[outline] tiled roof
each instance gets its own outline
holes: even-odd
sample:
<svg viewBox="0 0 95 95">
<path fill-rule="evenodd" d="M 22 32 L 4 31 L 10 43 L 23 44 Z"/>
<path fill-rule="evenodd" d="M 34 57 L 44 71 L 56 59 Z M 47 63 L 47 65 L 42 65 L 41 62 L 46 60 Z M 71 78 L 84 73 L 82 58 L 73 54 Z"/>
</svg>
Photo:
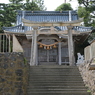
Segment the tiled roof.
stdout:
<svg viewBox="0 0 95 95">
<path fill-rule="evenodd" d="M 63 22 L 70 21 L 78 20 L 78 16 L 76 11 L 64 11 L 60 12 L 56 11 L 18 11 L 17 20 L 17 26 L 13 27 L 4 27 L 3 31 L 4 30 L 8 32 L 19 33 L 25 33 L 27 31 L 31 31 L 32 29 L 32 27 L 27 26 L 23 26 L 22 19 L 23 18 L 31 21 L 40 22 L 58 22 L 65 21 Z M 86 32 L 91 31 L 91 27 L 85 27 L 77 26 L 72 29 L 78 32 Z M 67 28 L 66 26 L 55 26 L 56 29 L 60 31 L 64 31 L 68 29 Z"/>
<path fill-rule="evenodd" d="M 23 24 L 19 24 L 19 25 L 12 27 L 3 27 L 3 31 L 4 30 L 7 32 L 20 33 L 24 33 L 25 31 L 23 26 L 21 25 Z"/>
<path fill-rule="evenodd" d="M 71 18 L 72 22 L 74 20 L 78 20 L 78 16 L 76 12 L 77 11 L 61 11 L 63 12 L 55 11 L 33 11 L 35 12 L 31 11 L 18 11 L 17 20 L 17 22 L 18 24 L 22 22 L 21 19 L 24 18 L 31 21 L 42 22 L 58 22 L 65 21 L 63 22 L 70 21 Z"/>
<path fill-rule="evenodd" d="M 86 27 L 80 26 L 76 26 L 72 29 L 76 31 L 76 32 L 80 32 L 83 33 L 92 31 L 92 27 Z"/>
</svg>

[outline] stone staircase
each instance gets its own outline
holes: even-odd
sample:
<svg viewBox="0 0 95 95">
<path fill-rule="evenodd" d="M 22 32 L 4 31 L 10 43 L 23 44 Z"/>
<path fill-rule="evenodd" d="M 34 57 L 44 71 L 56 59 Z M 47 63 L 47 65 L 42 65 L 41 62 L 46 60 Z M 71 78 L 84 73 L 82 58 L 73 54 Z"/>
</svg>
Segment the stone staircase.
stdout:
<svg viewBox="0 0 95 95">
<path fill-rule="evenodd" d="M 72 67 L 68 66 L 61 66 L 53 65 L 55 66 L 51 65 L 53 66 L 36 66 L 30 67 L 29 85 L 28 86 L 28 95 L 90 95 L 90 93 L 88 93 L 86 88 L 84 84 L 80 74 L 77 67 L 76 66 Z"/>
</svg>

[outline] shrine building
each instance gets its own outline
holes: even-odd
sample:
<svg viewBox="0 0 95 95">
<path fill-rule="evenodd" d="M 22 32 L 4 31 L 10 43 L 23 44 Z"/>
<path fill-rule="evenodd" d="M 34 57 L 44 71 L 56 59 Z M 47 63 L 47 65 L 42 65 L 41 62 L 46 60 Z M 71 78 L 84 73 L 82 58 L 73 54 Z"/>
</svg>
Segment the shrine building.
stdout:
<svg viewBox="0 0 95 95">
<path fill-rule="evenodd" d="M 75 53 L 76 43 L 83 43 L 87 38 L 91 32 L 92 31 L 91 27 L 85 27 L 81 26 L 81 22 L 83 22 L 83 19 L 80 19 L 76 11 L 60 11 L 62 12 L 56 11 L 18 11 L 17 16 L 16 22 L 16 26 L 10 27 L 4 27 L 4 33 L 7 34 L 12 35 L 13 39 L 13 52 L 23 52 L 26 58 L 31 66 L 36 65 L 51 65 L 55 64 L 60 65 L 68 65 L 72 66 L 75 65 Z"/>
</svg>

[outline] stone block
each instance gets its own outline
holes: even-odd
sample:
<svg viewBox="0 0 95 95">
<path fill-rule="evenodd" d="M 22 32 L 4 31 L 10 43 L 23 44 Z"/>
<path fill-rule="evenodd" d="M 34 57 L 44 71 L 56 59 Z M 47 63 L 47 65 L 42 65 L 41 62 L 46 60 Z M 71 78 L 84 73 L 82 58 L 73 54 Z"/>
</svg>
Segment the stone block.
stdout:
<svg viewBox="0 0 95 95">
<path fill-rule="evenodd" d="M 15 87 L 18 88 L 22 88 L 23 84 L 23 82 L 15 82 Z"/>
<path fill-rule="evenodd" d="M 15 91 L 15 95 L 24 95 L 23 90 L 22 89 L 18 89 Z"/>
<path fill-rule="evenodd" d="M 21 69 L 19 69 L 15 71 L 16 75 L 18 76 L 22 76 L 23 74 L 23 70 Z"/>
<path fill-rule="evenodd" d="M 6 76 L 12 76 L 13 74 L 13 70 L 8 70 L 10 69 L 6 70 Z"/>
</svg>

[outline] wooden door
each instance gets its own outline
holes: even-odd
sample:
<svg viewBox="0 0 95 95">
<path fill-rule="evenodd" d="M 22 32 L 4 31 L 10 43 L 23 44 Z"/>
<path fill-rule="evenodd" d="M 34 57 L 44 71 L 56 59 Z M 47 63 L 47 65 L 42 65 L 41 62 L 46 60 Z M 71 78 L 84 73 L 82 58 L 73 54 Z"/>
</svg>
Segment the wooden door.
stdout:
<svg viewBox="0 0 95 95">
<path fill-rule="evenodd" d="M 48 63 L 53 62 L 57 63 L 58 56 L 56 55 L 58 55 L 57 48 L 56 49 L 52 49 L 48 50 L 44 49 L 38 49 L 38 59 L 39 63 L 43 62 L 47 63 L 46 62 Z"/>
</svg>

